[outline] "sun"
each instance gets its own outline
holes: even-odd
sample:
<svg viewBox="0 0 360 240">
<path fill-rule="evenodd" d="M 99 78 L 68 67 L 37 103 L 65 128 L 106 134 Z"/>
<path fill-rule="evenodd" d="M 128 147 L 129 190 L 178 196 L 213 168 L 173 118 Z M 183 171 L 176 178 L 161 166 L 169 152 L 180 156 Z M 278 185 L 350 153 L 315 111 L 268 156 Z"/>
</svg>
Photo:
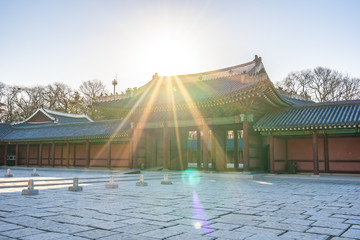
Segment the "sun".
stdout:
<svg viewBox="0 0 360 240">
<path fill-rule="evenodd" d="M 196 67 L 199 63 L 199 60 L 197 52 L 196 41 L 193 40 L 185 35 L 178 34 L 166 32 L 154 34 L 146 39 L 143 40 L 143 46 L 140 53 L 142 60 L 146 60 L 146 65 L 148 69 L 151 68 L 153 72 L 157 72 L 161 76 L 166 76 L 184 74 L 191 73 Z"/>
</svg>

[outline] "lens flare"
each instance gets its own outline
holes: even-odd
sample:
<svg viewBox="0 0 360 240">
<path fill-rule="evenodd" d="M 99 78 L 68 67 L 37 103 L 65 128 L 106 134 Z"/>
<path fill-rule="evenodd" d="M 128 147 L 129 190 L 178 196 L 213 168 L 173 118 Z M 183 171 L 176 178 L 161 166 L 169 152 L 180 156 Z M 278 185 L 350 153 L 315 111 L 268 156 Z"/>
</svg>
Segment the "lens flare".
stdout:
<svg viewBox="0 0 360 240">
<path fill-rule="evenodd" d="M 199 172 L 195 169 L 188 169 L 184 171 L 182 175 L 182 181 L 185 183 L 189 184 L 189 185 L 194 187 L 199 185 L 200 181 L 200 176 Z"/>
</svg>

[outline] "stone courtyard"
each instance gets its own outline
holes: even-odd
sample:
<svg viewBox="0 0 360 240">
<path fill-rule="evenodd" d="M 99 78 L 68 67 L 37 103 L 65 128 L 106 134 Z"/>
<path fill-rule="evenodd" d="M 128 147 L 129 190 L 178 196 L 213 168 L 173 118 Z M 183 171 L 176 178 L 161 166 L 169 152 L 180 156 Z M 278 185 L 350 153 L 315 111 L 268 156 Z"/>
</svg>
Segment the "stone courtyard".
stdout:
<svg viewBox="0 0 360 240">
<path fill-rule="evenodd" d="M 195 170 L 186 172 L 172 171 L 142 171 L 148 186 L 136 186 L 140 174 L 128 174 L 124 171 L 38 168 L 39 177 L 34 177 L 35 189 L 39 189 L 39 195 L 29 196 L 21 195 L 21 191 L 27 188 L 27 182 L 32 172 L 31 168 L 13 168 L 11 172 L 14 176 L 10 178 L 4 178 L 7 168 L 1 168 L 0 173 L 0 239 L 100 239 L 104 240 L 119 239 L 240 239 L 298 239 L 321 240 L 360 239 L 360 177 L 353 175 L 323 175 L 316 177 L 309 175 L 283 175 L 199 172 Z M 78 177 L 83 188 L 81 192 L 68 192 L 68 187 L 72 185 L 72 177 Z M 114 176 L 115 183 L 120 186 L 116 189 L 105 188 L 110 176 Z M 165 173 L 168 173 L 172 185 L 161 185 Z"/>
</svg>

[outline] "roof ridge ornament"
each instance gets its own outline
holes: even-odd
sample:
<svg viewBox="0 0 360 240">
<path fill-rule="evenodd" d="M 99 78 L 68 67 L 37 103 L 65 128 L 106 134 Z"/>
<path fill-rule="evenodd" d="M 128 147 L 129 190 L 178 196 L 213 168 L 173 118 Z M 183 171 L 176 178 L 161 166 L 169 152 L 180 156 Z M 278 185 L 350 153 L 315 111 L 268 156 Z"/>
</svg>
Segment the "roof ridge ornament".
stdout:
<svg viewBox="0 0 360 240">
<path fill-rule="evenodd" d="M 253 61 L 257 63 L 257 62 L 261 62 L 262 61 L 261 57 L 258 57 L 258 55 L 255 55 L 255 57 Z"/>
</svg>

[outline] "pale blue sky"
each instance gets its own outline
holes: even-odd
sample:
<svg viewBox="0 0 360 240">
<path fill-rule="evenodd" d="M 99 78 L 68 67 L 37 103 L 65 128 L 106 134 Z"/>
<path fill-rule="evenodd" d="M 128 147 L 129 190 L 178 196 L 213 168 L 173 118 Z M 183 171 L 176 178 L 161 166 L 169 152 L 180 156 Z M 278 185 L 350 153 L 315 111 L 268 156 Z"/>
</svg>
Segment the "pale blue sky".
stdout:
<svg viewBox="0 0 360 240">
<path fill-rule="evenodd" d="M 335 1 L 324 0 L 302 1 L 259 0 L 255 1 L 161 1 L 63 0 L 23 0 L 0 0 L 0 81 L 7 84 L 25 86 L 44 85 L 55 82 L 63 82 L 76 89 L 85 80 L 100 79 L 112 90 L 111 82 L 117 72 L 119 84 L 117 90 L 122 91 L 129 87 L 138 87 L 149 81 L 155 72 L 164 75 L 186 74 L 218 69 L 251 61 L 255 54 L 261 56 L 271 80 L 275 82 L 282 79 L 290 72 L 320 66 L 329 67 L 360 78 L 360 1 L 343 0 Z"/>
</svg>

